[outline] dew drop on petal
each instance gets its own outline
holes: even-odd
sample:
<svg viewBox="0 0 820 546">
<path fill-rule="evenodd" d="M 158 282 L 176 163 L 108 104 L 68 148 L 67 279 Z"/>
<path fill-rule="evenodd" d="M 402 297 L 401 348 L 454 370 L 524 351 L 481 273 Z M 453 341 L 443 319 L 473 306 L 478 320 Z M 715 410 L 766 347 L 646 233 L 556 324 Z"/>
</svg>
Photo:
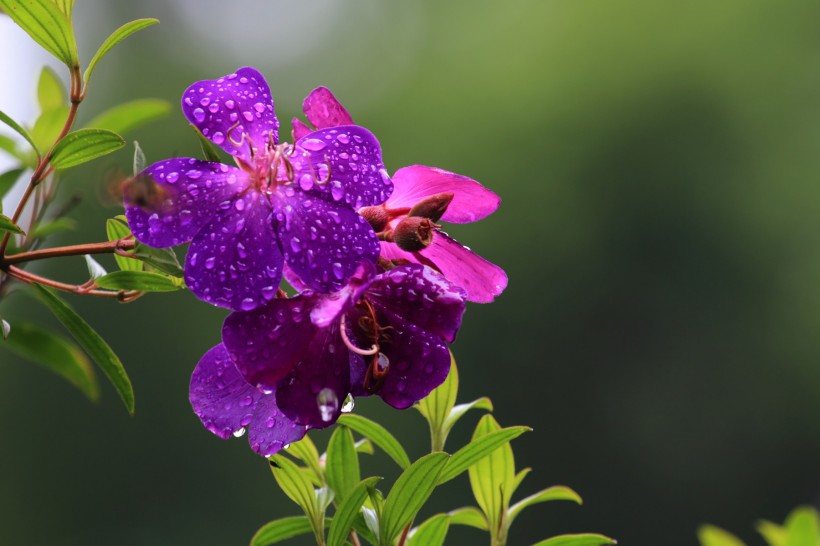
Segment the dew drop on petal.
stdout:
<svg viewBox="0 0 820 546">
<path fill-rule="evenodd" d="M 302 190 L 306 191 L 312 188 L 314 183 L 313 176 L 309 174 L 303 174 L 299 179 L 299 184 Z"/>
<path fill-rule="evenodd" d="M 233 109 L 235 105 L 235 103 L 233 100 L 229 99 L 225 101 L 225 106 L 229 109 Z"/>
<path fill-rule="evenodd" d="M 216 113 L 219 109 L 219 107 L 217 103 L 212 103 L 208 108 L 208 110 L 212 113 Z"/>
<path fill-rule="evenodd" d="M 310 138 L 312 139 L 307 139 L 301 142 L 300 146 L 310 151 L 320 151 L 326 147 L 326 143 L 318 139 Z"/>
<path fill-rule="evenodd" d="M 341 200 L 344 196 L 345 192 L 341 182 L 338 180 L 333 180 L 331 183 L 331 195 L 334 200 L 337 201 Z"/>
<path fill-rule="evenodd" d="M 215 264 L 215 259 L 214 257 L 210 257 L 205 260 L 204 264 L 205 268 L 209 270 L 214 268 Z"/>
<path fill-rule="evenodd" d="M 342 280 L 344 276 L 344 273 L 342 264 L 338 262 L 334 262 L 331 267 L 334 275 L 337 279 Z"/>
<path fill-rule="evenodd" d="M 252 112 L 248 111 L 244 111 L 246 112 L 243 112 L 243 116 L 248 122 L 253 121 L 254 117 Z"/>
<path fill-rule="evenodd" d="M 296 253 L 300 252 L 301 248 L 302 248 L 301 244 L 301 240 L 297 237 L 292 237 L 290 242 L 290 246 L 293 252 Z"/>
<path fill-rule="evenodd" d="M 219 145 L 223 143 L 224 141 L 224 137 L 223 133 L 219 132 L 217 132 L 213 134 L 211 139 L 215 144 Z"/>
<path fill-rule="evenodd" d="M 332 389 L 326 387 L 321 389 L 317 395 L 317 402 L 320 413 L 320 417 L 324 422 L 328 422 L 332 420 L 336 411 L 339 406 L 339 401 L 335 393 Z"/>
<path fill-rule="evenodd" d="M 255 308 L 256 304 L 253 298 L 244 298 L 241 303 L 240 306 L 242 310 L 249 311 Z"/>
<path fill-rule="evenodd" d="M 176 172 L 171 172 L 166 176 L 166 180 L 170 183 L 174 183 L 178 180 L 179 176 L 180 175 Z"/>
<path fill-rule="evenodd" d="M 237 430 L 232 433 L 234 437 L 238 438 L 243 436 L 247 430 L 243 427 Z"/>
<path fill-rule="evenodd" d="M 196 108 L 193 112 L 194 117 L 197 122 L 203 122 L 205 118 L 205 114 L 204 110 L 200 108 Z"/>
<path fill-rule="evenodd" d="M 348 144 L 350 141 L 350 136 L 344 133 L 340 133 L 337 137 L 337 139 L 340 143 L 344 144 Z"/>
<path fill-rule="evenodd" d="M 254 104 L 253 107 L 257 112 L 261 113 L 265 110 L 265 106 L 263 103 L 259 102 L 258 102 Z"/>
</svg>

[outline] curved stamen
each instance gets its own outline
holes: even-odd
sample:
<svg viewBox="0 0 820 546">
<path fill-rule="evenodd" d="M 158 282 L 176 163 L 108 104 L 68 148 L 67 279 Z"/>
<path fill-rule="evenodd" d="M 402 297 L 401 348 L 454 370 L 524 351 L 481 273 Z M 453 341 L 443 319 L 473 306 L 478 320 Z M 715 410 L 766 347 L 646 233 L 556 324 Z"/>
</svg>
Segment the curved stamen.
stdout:
<svg viewBox="0 0 820 546">
<path fill-rule="evenodd" d="M 379 347 L 377 344 L 373 344 L 370 349 L 366 350 L 360 348 L 354 345 L 352 341 L 348 337 L 346 330 L 346 321 L 345 314 L 341 316 L 340 323 L 341 336 L 344 343 L 350 351 L 363 356 L 368 356 L 377 354 L 379 351 Z"/>
</svg>

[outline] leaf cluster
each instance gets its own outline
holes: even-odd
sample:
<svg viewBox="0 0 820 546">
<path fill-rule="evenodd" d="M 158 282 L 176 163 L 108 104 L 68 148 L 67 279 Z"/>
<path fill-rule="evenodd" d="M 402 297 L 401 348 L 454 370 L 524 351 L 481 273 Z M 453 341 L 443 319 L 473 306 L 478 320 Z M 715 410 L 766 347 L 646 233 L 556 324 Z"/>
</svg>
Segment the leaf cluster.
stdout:
<svg viewBox="0 0 820 546">
<path fill-rule="evenodd" d="M 767 520 L 761 520 L 756 524 L 756 529 L 769 546 L 817 546 L 820 542 L 820 516 L 815 508 L 805 506 L 794 509 L 789 515 L 782 526 Z M 701 546 L 745 546 L 744 542 L 731 533 L 713 525 L 704 525 L 699 528 L 697 533 Z"/>
</svg>

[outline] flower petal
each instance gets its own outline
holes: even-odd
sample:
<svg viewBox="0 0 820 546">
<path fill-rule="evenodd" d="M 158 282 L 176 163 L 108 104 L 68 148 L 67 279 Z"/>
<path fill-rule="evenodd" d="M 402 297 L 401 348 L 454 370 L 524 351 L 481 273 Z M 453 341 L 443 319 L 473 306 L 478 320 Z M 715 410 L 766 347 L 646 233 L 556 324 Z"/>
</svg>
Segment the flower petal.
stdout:
<svg viewBox="0 0 820 546">
<path fill-rule="evenodd" d="M 424 198 L 441 193 L 452 193 L 454 196 L 441 220 L 454 223 L 468 223 L 480 220 L 494 212 L 500 204 L 500 197 L 473 179 L 441 169 L 419 165 L 400 168 L 392 177 L 395 190 L 388 202 L 390 208 L 412 207 Z"/>
<path fill-rule="evenodd" d="M 222 331 L 223 342 L 239 371 L 249 383 L 266 391 L 273 391 L 281 379 L 288 375 L 307 350 L 310 342 L 316 332 L 309 318 L 310 311 L 315 304 L 317 296 L 309 295 L 302 295 L 289 299 L 274 299 L 267 304 L 248 312 L 234 312 L 226 318 Z"/>
<path fill-rule="evenodd" d="M 302 138 L 312 132 L 314 131 L 303 122 L 297 118 L 292 119 L 293 132 L 293 136 L 294 142 Z"/>
<path fill-rule="evenodd" d="M 378 313 L 379 324 L 390 328 L 389 340 L 381 343 L 381 358 L 389 363 L 388 372 L 378 393 L 387 403 L 396 408 L 405 409 L 426 396 L 446 379 L 450 366 L 450 357 L 448 348 L 441 338 L 422 329 L 401 317 L 385 309 L 380 309 Z"/>
<path fill-rule="evenodd" d="M 194 236 L 218 211 L 219 204 L 231 198 L 249 186 L 248 176 L 237 168 L 221 164 L 186 158 L 173 158 L 155 163 L 140 173 L 126 189 L 127 193 L 137 193 L 147 204 L 146 208 L 125 202 L 126 215 L 131 230 L 140 242 L 156 248 L 170 247 L 190 241 Z"/>
<path fill-rule="evenodd" d="M 295 145 L 303 154 L 295 154 L 294 160 L 296 171 L 295 179 L 304 190 L 334 202 L 345 203 L 354 209 L 384 203 L 393 191 L 393 186 L 383 163 L 380 145 L 374 135 L 362 127 L 351 125 L 346 125 L 332 128 L 320 129 L 300 139 Z"/>
<path fill-rule="evenodd" d="M 314 330 L 316 333 L 292 371 L 278 386 L 276 394 L 279 405 L 284 414 L 297 423 L 315 428 L 322 428 L 333 424 L 341 413 L 341 406 L 349 391 L 350 379 L 348 364 L 349 357 L 348 352 L 340 337 L 338 322 L 329 327 Z"/>
<path fill-rule="evenodd" d="M 210 140 L 228 153 L 250 162 L 251 157 L 251 146 L 258 150 L 263 149 L 271 138 L 274 145 L 278 142 L 278 130 L 279 124 L 274 112 L 273 102 L 268 84 L 262 75 L 255 68 L 245 67 L 230 75 L 214 80 L 205 80 L 194 83 L 185 91 L 182 101 L 182 108 L 186 118 Z"/>
<path fill-rule="evenodd" d="M 379 248 L 378 240 L 369 224 L 353 210 L 343 205 L 338 205 L 293 189 L 288 186 L 279 189 L 279 198 L 275 200 L 278 207 L 275 211 L 276 227 L 287 264 L 306 285 L 320 292 L 332 292 L 343 288 L 362 262 L 375 263 L 378 258 Z"/>
<path fill-rule="evenodd" d="M 221 438 L 226 439 L 250 423 L 253 417 L 255 404 L 264 396 L 261 392 L 245 381 L 236 368 L 224 346 L 220 344 L 207 351 L 197 365 L 191 377 L 189 399 L 194 411 L 206 428 Z"/>
<path fill-rule="evenodd" d="M 232 201 L 224 202 L 219 213 L 199 231 L 192 241 L 187 254 L 185 268 L 185 280 L 187 285 L 198 298 L 211 304 L 235 310 L 250 310 L 274 297 L 281 279 L 283 259 L 271 225 L 270 205 L 260 193 L 252 191 Z"/>
<path fill-rule="evenodd" d="M 253 418 L 248 427 L 248 440 L 253 450 L 264 457 L 269 457 L 288 445 L 303 438 L 307 431 L 307 427 L 299 425 L 290 420 L 282 413 L 277 404 L 275 394 L 263 394 L 256 404 Z"/>
<path fill-rule="evenodd" d="M 436 335 L 449 342 L 453 341 L 460 326 L 465 307 L 465 295 L 464 291 L 430 268 L 414 264 L 394 268 L 380 275 L 368 287 L 366 298 L 376 306 L 390 310 L 394 314 L 428 332 Z"/>
<path fill-rule="evenodd" d="M 321 129 L 329 127 L 334 127 L 342 125 L 352 125 L 353 121 L 350 115 L 347 111 L 336 98 L 330 90 L 324 87 L 318 87 L 309 93 L 303 102 L 303 110 L 309 122 L 317 129 Z"/>
</svg>

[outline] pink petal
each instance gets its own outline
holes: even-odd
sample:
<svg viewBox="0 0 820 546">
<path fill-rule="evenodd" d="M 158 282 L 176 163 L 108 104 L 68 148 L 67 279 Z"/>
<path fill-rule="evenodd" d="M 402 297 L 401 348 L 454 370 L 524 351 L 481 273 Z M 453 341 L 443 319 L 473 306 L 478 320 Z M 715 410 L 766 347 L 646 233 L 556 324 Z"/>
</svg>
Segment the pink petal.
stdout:
<svg viewBox="0 0 820 546">
<path fill-rule="evenodd" d="M 302 138 L 312 132 L 314 131 L 310 128 L 303 122 L 297 118 L 292 118 L 293 134 L 293 138 L 294 142 Z"/>
<path fill-rule="evenodd" d="M 479 303 L 489 303 L 507 287 L 507 276 L 502 268 L 486 260 L 443 233 L 436 232 L 432 244 L 417 254 L 435 264 L 445 277 L 456 285 L 465 290 L 468 300 Z"/>
<path fill-rule="evenodd" d="M 322 87 L 318 87 L 312 91 L 305 99 L 303 103 L 303 110 L 307 117 L 309 122 L 317 129 L 353 124 L 353 120 L 347 111 L 336 98 L 329 89 Z"/>
<path fill-rule="evenodd" d="M 493 213 L 499 207 L 500 197 L 477 182 L 467 177 L 441 169 L 419 165 L 400 168 L 393 176 L 394 191 L 387 203 L 390 208 L 413 207 L 416 203 L 429 196 L 441 193 L 453 193 L 454 197 L 447 210 L 441 218 L 442 221 L 456 223 L 470 223 L 481 219 Z"/>
</svg>

